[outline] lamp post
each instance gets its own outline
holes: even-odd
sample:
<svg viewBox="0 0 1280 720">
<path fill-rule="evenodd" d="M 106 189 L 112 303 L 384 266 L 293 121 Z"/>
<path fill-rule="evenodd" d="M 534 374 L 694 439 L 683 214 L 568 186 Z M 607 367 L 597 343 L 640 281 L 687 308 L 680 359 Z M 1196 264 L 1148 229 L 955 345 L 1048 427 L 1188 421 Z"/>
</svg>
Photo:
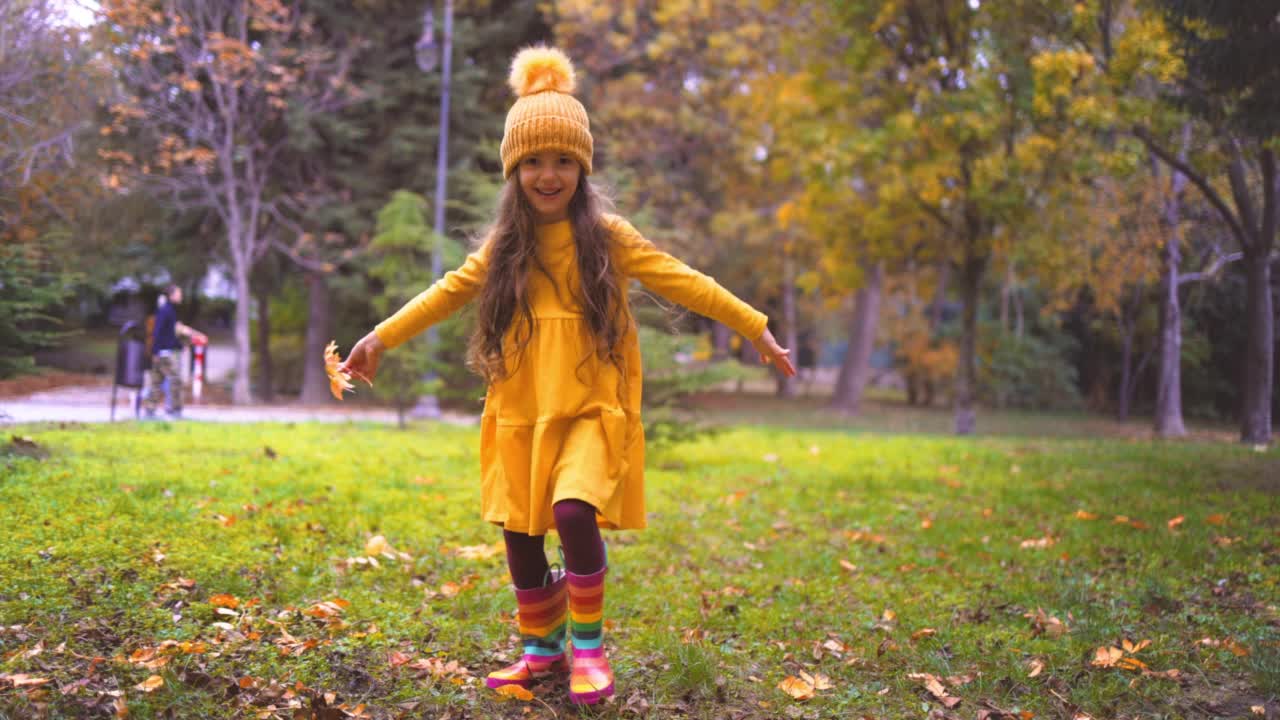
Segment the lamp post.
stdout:
<svg viewBox="0 0 1280 720">
<path fill-rule="evenodd" d="M 452 35 L 453 27 L 453 0 L 444 0 L 443 27 L 443 43 L 438 57 L 435 36 L 434 8 L 429 6 L 424 17 L 424 33 L 415 45 L 415 58 L 420 69 L 426 74 L 434 71 L 439 57 L 442 73 L 434 212 L 434 239 L 431 257 L 431 270 L 433 281 L 438 281 L 442 275 L 442 260 L 447 180 Z M 441 414 L 438 399 L 433 392 L 420 397 L 410 413 L 415 418 L 439 418 Z M 434 326 L 428 329 L 428 342 L 429 352 L 435 352 L 438 336 L 437 330 Z M 425 379 L 429 381 L 434 379 L 435 373 L 430 370 Z"/>
</svg>

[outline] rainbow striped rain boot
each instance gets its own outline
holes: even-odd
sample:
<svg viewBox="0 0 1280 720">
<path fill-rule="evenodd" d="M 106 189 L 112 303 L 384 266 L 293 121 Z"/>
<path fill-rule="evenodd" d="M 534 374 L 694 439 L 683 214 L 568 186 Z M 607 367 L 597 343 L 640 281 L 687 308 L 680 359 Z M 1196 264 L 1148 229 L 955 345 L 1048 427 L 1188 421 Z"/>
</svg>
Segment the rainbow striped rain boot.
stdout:
<svg viewBox="0 0 1280 720">
<path fill-rule="evenodd" d="M 614 676 L 605 653 L 603 642 L 603 612 L 606 566 L 597 572 L 589 575 L 578 575 L 567 572 L 569 601 L 569 629 L 572 645 L 572 662 L 569 691 L 569 700 L 575 704 L 595 704 L 614 695 Z"/>
<path fill-rule="evenodd" d="M 486 685 L 492 689 L 514 684 L 529 689 L 534 679 L 556 672 L 568 670 L 565 657 L 565 638 L 568 609 L 568 584 L 565 572 L 552 574 L 556 579 L 540 588 L 515 590 L 517 601 L 517 621 L 524 651 L 520 660 L 487 676 Z"/>
</svg>

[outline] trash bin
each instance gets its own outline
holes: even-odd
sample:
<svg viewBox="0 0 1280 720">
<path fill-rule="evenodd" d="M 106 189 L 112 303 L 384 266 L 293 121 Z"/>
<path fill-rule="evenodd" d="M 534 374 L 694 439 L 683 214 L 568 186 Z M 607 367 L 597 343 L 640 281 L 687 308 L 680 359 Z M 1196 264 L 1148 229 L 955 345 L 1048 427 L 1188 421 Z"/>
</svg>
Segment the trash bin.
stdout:
<svg viewBox="0 0 1280 720">
<path fill-rule="evenodd" d="M 140 391 L 143 386 L 149 359 L 146 350 L 145 326 L 136 322 L 128 322 L 120 330 L 118 341 L 111 399 L 111 420 L 114 422 L 117 392 L 117 388 L 122 387 L 134 390 L 134 413 L 136 418 L 139 411 Z"/>
</svg>

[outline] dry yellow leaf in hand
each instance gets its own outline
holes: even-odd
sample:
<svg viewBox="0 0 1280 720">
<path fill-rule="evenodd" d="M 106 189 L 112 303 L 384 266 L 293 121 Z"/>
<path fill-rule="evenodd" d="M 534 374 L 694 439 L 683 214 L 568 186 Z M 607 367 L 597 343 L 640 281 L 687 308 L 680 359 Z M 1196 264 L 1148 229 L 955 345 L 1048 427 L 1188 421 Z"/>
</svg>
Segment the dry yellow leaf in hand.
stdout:
<svg viewBox="0 0 1280 720">
<path fill-rule="evenodd" d="M 354 386 L 350 382 L 352 374 L 339 370 L 342 361 L 337 352 L 336 341 L 331 341 L 324 349 L 324 360 L 332 394 L 339 400 L 343 400 L 343 391 L 352 391 Z"/>
</svg>

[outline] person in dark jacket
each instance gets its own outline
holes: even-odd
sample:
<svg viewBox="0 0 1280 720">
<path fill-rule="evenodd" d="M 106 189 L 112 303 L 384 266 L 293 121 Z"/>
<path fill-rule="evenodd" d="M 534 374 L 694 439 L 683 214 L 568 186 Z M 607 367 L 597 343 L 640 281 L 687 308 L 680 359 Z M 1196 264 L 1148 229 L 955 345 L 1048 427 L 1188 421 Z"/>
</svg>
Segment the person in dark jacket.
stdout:
<svg viewBox="0 0 1280 720">
<path fill-rule="evenodd" d="M 159 298 L 151 337 L 152 361 L 149 382 L 149 388 L 144 400 L 145 417 L 154 418 L 160 402 L 167 394 L 166 413 L 173 418 L 181 418 L 184 391 L 179 360 L 181 353 L 180 335 L 199 342 L 208 342 L 205 335 L 178 321 L 176 307 L 182 302 L 182 289 L 178 286 L 170 284 Z"/>
</svg>

